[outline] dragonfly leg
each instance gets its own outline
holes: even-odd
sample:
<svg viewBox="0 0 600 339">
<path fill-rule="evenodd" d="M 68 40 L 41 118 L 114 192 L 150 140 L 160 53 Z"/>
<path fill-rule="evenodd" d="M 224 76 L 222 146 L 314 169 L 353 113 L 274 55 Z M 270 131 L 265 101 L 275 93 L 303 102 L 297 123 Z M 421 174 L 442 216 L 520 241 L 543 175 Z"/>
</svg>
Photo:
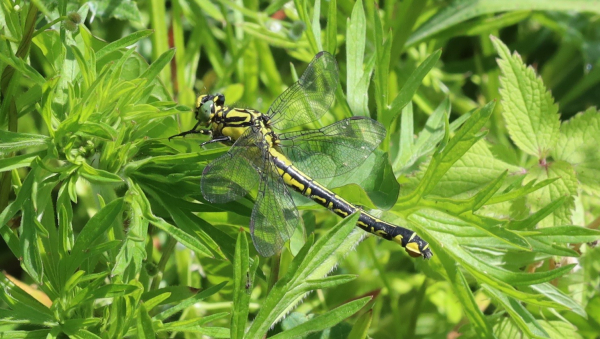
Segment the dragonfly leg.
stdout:
<svg viewBox="0 0 600 339">
<path fill-rule="evenodd" d="M 185 137 L 186 135 L 193 134 L 197 134 L 210 135 L 212 132 L 210 130 L 202 129 L 197 129 L 200 124 L 200 121 L 196 123 L 192 129 L 175 135 L 169 137 L 168 139 L 169 141 L 173 138 L 178 137 Z"/>
<path fill-rule="evenodd" d="M 202 143 L 200 146 L 202 146 L 203 149 L 206 144 L 208 144 L 218 142 L 230 142 L 232 141 L 231 137 L 227 136 L 220 136 L 207 141 Z"/>
</svg>

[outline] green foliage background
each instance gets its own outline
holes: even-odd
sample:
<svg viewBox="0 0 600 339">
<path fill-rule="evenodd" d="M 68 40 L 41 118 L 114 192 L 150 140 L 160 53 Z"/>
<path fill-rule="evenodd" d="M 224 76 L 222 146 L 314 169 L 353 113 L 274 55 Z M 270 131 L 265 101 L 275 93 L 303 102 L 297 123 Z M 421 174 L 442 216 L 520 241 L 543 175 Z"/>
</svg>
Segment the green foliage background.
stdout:
<svg viewBox="0 0 600 339">
<path fill-rule="evenodd" d="M 106 1 L 1 1 L 0 6 L 0 172 L 0 222 L 1 246 L 0 338 L 216 337 L 221 338 L 301 337 L 320 338 L 478 337 L 595 338 L 600 334 L 599 258 L 597 249 L 600 203 L 600 116 L 596 108 L 600 95 L 600 0 L 511 1 L 485 0 L 324 1 L 262 2 L 250 0 Z M 197 93 L 224 92 L 228 102 L 263 110 L 299 75 L 320 49 L 336 54 L 341 78 L 334 107 L 313 129 L 353 115 L 370 116 L 385 125 L 389 133 L 379 149 L 359 169 L 325 183 L 340 195 L 391 222 L 414 229 L 430 243 L 435 256 L 430 260 L 412 259 L 396 244 L 369 237 L 354 227 L 356 216 L 343 220 L 307 200 L 297 199 L 304 221 L 279 258 L 258 258 L 247 233 L 253 198 L 215 206 L 203 200 L 198 185 L 204 166 L 227 149 L 222 146 L 199 148 L 202 137 L 167 141 L 168 137 L 194 125 L 192 110 Z"/>
</svg>

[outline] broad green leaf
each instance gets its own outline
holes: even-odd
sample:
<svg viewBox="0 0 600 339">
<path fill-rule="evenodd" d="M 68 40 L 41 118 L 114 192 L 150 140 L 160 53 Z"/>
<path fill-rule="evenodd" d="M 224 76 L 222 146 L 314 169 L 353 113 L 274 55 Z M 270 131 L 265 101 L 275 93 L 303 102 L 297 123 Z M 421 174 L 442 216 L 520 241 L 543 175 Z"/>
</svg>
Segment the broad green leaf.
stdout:
<svg viewBox="0 0 600 339">
<path fill-rule="evenodd" d="M 530 336 L 534 337 L 549 338 L 548 334 L 546 332 L 526 308 L 516 300 L 510 297 L 506 296 L 501 292 L 488 285 L 484 284 L 482 286 L 485 291 L 507 311 L 520 329 Z"/>
<path fill-rule="evenodd" d="M 359 167 L 345 174 L 337 176 L 327 184 L 328 187 L 341 187 L 332 190 L 342 197 L 346 197 L 356 204 L 372 208 L 377 207 L 377 208 L 386 210 L 392 207 L 397 200 L 400 187 L 393 173 L 388 158 L 388 154 L 376 149 Z M 368 196 L 362 195 L 363 190 Z"/>
<path fill-rule="evenodd" d="M 567 197 L 567 201 L 558 208 L 548 217 L 542 220 L 538 225 L 541 226 L 556 226 L 572 224 L 571 217 L 574 204 L 573 196 L 577 194 L 578 182 L 572 165 L 563 161 L 557 161 L 552 163 L 540 164 L 530 169 L 525 179 L 526 183 L 532 180 L 540 181 L 555 178 L 559 179 L 540 189 L 529 194 L 528 201 L 533 212 L 537 211 L 557 200 L 563 197 Z"/>
<path fill-rule="evenodd" d="M 492 42 L 499 56 L 498 64 L 502 72 L 500 80 L 501 86 L 500 94 L 502 98 L 503 115 L 509 132 L 512 139 L 521 150 L 540 159 L 544 159 L 555 145 L 558 138 L 560 125 L 558 109 L 551 94 L 545 87 L 540 77 L 536 76 L 535 72 L 532 67 L 527 67 L 523 62 L 519 54 L 515 53 L 511 55 L 509 49 L 498 38 L 491 36 Z"/>
<path fill-rule="evenodd" d="M 507 170 L 509 174 L 521 173 L 523 169 L 517 166 L 511 165 L 500 160 L 495 157 L 490 150 L 489 143 L 484 140 L 481 140 L 476 143 L 455 162 L 452 166 L 442 177 L 436 187 L 434 192 L 435 196 L 459 198 L 464 199 L 472 196 Z M 419 173 L 416 178 L 411 179 L 410 183 L 402 187 L 405 189 L 409 189 L 418 183 L 418 180 L 425 174 Z"/>
<path fill-rule="evenodd" d="M 580 183 L 582 188 L 591 194 L 599 195 L 600 193 L 600 159 L 600 151 L 598 147 L 600 144 L 600 113 L 594 108 L 589 108 L 588 110 L 573 117 L 561 125 L 558 141 L 552 152 L 552 156 L 556 159 L 565 161 L 573 165 L 577 178 Z"/>
<path fill-rule="evenodd" d="M 294 338 L 303 337 L 307 334 L 323 330 L 332 326 L 344 320 L 358 311 L 368 302 L 373 298 L 371 297 L 367 297 L 349 302 L 322 315 L 317 316 L 293 328 L 280 333 L 270 338 Z"/>
</svg>

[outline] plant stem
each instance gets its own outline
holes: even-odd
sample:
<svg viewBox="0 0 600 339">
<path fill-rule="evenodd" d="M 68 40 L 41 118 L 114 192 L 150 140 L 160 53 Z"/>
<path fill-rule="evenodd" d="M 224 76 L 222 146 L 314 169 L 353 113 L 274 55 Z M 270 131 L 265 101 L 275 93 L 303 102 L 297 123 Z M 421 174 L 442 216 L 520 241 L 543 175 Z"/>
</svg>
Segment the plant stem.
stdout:
<svg viewBox="0 0 600 339">
<path fill-rule="evenodd" d="M 271 271 L 269 276 L 267 294 L 269 293 L 272 288 L 278 280 L 279 274 L 280 264 L 280 260 L 281 254 L 279 253 L 271 257 Z"/>
<path fill-rule="evenodd" d="M 0 90 L 4 100 L 9 100 L 8 107 L 8 131 L 17 132 L 18 128 L 18 114 L 14 98 L 8 92 L 15 70 L 12 66 L 7 66 L 2 73 L 0 84 Z M 22 59 L 26 59 L 34 32 L 38 9 L 35 4 L 31 2 L 23 31 L 23 38 L 19 46 L 15 56 Z M 0 180 L 0 211 L 3 211 L 8 205 L 8 201 L 11 189 L 11 171 L 4 171 Z M 7 153 L 4 158 L 14 157 L 14 153 Z"/>
</svg>

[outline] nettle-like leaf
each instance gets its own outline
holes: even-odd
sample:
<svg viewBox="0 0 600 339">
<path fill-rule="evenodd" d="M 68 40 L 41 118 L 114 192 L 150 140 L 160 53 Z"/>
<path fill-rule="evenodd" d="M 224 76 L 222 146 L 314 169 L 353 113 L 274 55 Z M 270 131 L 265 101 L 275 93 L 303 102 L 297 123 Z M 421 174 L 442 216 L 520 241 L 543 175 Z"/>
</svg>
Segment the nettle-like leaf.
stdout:
<svg viewBox="0 0 600 339">
<path fill-rule="evenodd" d="M 577 179 L 585 191 L 590 194 L 600 195 L 600 158 L 600 153 L 599 149 L 600 141 L 600 114 L 596 108 L 590 108 L 584 112 L 576 115 L 561 125 L 560 133 L 557 144 L 551 153 L 554 158 L 560 160 L 570 163 L 573 167 Z"/>
<path fill-rule="evenodd" d="M 567 198 L 566 202 L 552 213 L 552 217 L 540 221 L 539 226 L 555 226 L 571 224 L 572 209 L 574 208 L 574 197 L 577 193 L 578 185 L 577 179 L 572 165 L 564 161 L 557 161 L 533 167 L 526 176 L 526 181 L 534 180 L 541 181 L 546 179 L 559 178 L 559 179 L 547 186 L 529 194 L 528 201 L 534 211 L 538 211 L 547 205 L 563 197 Z"/>
<path fill-rule="evenodd" d="M 498 63 L 503 75 L 500 79 L 501 86 L 500 93 L 502 97 L 503 114 L 507 127 L 512 139 L 519 148 L 525 152 L 541 159 L 546 157 L 558 139 L 560 125 L 557 105 L 555 104 L 551 94 L 545 87 L 541 78 L 536 75 L 534 70 L 524 64 L 519 54 L 515 53 L 511 55 L 509 49 L 498 38 L 491 36 L 492 42 L 500 57 Z"/>
<path fill-rule="evenodd" d="M 581 137 L 575 137 L 584 131 L 576 132 L 581 123 L 576 120 L 573 127 L 566 127 L 560 132 L 560 126 L 558 108 L 549 92 L 545 87 L 540 77 L 537 77 L 534 70 L 523 63 L 519 55 L 515 53 L 511 55 L 507 47 L 498 39 L 492 36 L 492 41 L 500 57 L 498 63 L 503 74 L 500 79 L 502 87 L 500 91 L 504 110 L 503 114 L 507 124 L 507 128 L 515 144 L 523 151 L 538 158 L 538 164 L 529 169 L 524 182 L 537 181 L 558 178 L 555 182 L 533 193 L 526 199 L 534 213 L 561 197 L 570 197 L 565 203 L 554 211 L 551 217 L 542 221 L 540 226 L 553 226 L 571 224 L 571 218 L 574 201 L 572 197 L 577 194 L 578 184 L 574 168 L 570 161 L 583 161 L 581 155 L 570 155 L 576 148 L 581 152 L 585 152 L 585 140 Z M 592 117 L 586 130 L 591 135 L 596 131 Z M 596 152 L 587 150 L 592 161 L 598 156 Z M 549 154 L 556 154 L 558 161 L 553 161 L 546 158 Z M 594 174 L 586 171 L 584 165 L 582 169 L 584 176 Z M 562 150 L 553 151 L 556 146 Z M 562 144 L 556 145 L 560 139 Z"/>
</svg>

